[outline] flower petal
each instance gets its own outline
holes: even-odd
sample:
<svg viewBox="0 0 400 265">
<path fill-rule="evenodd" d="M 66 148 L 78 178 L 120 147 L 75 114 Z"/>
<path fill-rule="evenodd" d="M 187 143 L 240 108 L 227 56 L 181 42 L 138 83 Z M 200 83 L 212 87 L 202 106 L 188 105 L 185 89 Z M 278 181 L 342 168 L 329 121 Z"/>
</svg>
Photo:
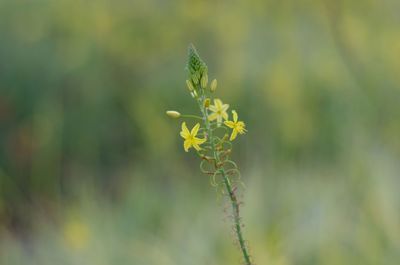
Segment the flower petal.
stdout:
<svg viewBox="0 0 400 265">
<path fill-rule="evenodd" d="M 228 120 L 228 118 L 229 118 L 227 113 L 226 112 L 225 110 L 223 113 L 222 111 L 222 118 L 223 116 L 224 120 Z"/>
<path fill-rule="evenodd" d="M 212 121 L 216 119 L 217 119 L 218 115 L 217 113 L 213 113 L 209 115 L 208 118 L 211 122 Z"/>
<path fill-rule="evenodd" d="M 192 129 L 190 133 L 192 136 L 196 136 L 200 127 L 200 125 L 198 122 Z"/>
<path fill-rule="evenodd" d="M 229 107 L 229 104 L 223 104 L 221 109 L 223 110 L 221 111 L 227 111 Z"/>
<path fill-rule="evenodd" d="M 188 140 L 185 140 L 184 143 L 184 149 L 187 153 L 189 149 L 192 145 L 192 141 Z"/>
<path fill-rule="evenodd" d="M 201 147 L 197 144 L 194 143 L 193 146 L 197 151 L 200 151 L 201 149 Z"/>
<path fill-rule="evenodd" d="M 209 108 L 212 112 L 217 112 L 217 110 L 215 106 L 214 105 L 210 105 Z"/>
<path fill-rule="evenodd" d="M 225 121 L 224 124 L 230 128 L 234 128 L 235 124 L 234 122 L 230 121 Z"/>
<path fill-rule="evenodd" d="M 234 129 L 233 128 L 232 133 L 230 137 L 230 141 L 233 141 L 237 136 L 237 130 Z"/>
<path fill-rule="evenodd" d="M 181 136 L 185 139 L 189 137 L 190 135 L 190 133 L 187 127 L 185 122 L 183 122 L 182 125 L 182 131 L 180 133 Z"/>
<path fill-rule="evenodd" d="M 200 145 L 207 141 L 207 139 L 205 138 L 201 139 L 196 137 L 194 137 L 194 144 L 196 144 Z"/>
<path fill-rule="evenodd" d="M 234 110 L 232 110 L 233 117 L 233 121 L 236 123 L 238 119 L 238 115 L 236 111 Z"/>
<path fill-rule="evenodd" d="M 221 100 L 219 99 L 214 99 L 214 103 L 215 107 L 219 110 L 221 109 L 223 104 Z"/>
</svg>

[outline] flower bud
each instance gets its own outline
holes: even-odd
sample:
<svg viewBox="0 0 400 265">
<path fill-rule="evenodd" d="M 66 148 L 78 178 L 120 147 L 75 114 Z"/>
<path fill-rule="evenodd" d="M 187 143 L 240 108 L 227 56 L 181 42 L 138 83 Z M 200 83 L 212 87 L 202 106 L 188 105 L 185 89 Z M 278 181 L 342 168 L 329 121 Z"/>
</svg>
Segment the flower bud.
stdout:
<svg viewBox="0 0 400 265">
<path fill-rule="evenodd" d="M 204 107 L 207 108 L 210 106 L 210 98 L 206 98 L 204 102 Z"/>
<path fill-rule="evenodd" d="M 199 84 L 201 82 L 201 78 L 206 72 L 207 74 L 207 66 L 204 62 L 200 57 L 193 44 L 190 44 L 188 50 L 188 60 L 186 68 L 187 69 L 189 78 L 193 83 L 195 85 Z"/>
<path fill-rule="evenodd" d="M 174 118 L 178 118 L 182 115 L 178 112 L 176 111 L 166 111 L 166 113 L 169 117 Z"/>
<path fill-rule="evenodd" d="M 192 75 L 192 80 L 195 85 L 197 85 L 199 82 L 199 78 L 200 78 L 198 73 L 196 73 Z"/>
<path fill-rule="evenodd" d="M 214 92 L 216 90 L 217 86 L 217 80 L 215 79 L 213 79 L 211 83 L 210 88 L 211 92 Z"/>
<path fill-rule="evenodd" d="M 188 86 L 189 91 L 193 91 L 194 89 L 192 82 L 190 80 L 186 80 L 187 88 Z"/>
<path fill-rule="evenodd" d="M 204 90 L 207 86 L 208 82 L 208 74 L 206 73 L 204 73 L 201 79 L 201 85 Z"/>
</svg>

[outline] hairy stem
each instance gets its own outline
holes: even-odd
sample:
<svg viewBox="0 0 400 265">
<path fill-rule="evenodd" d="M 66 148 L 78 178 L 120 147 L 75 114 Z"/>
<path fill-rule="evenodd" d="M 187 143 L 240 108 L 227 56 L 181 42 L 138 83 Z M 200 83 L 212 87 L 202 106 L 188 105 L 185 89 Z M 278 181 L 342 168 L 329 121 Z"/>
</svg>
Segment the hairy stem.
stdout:
<svg viewBox="0 0 400 265">
<path fill-rule="evenodd" d="M 231 200 L 233 215 L 234 215 L 234 223 L 235 229 L 239 243 L 246 265 L 251 265 L 250 257 L 244 240 L 243 235 L 240 219 L 239 205 L 237 199 L 237 198 L 232 188 L 232 186 L 230 182 L 228 177 L 226 175 L 223 168 L 222 167 L 221 173 L 223 177 L 225 186 L 228 192 L 230 200 Z"/>
<path fill-rule="evenodd" d="M 233 188 L 228 176 L 227 175 L 223 166 L 216 166 L 220 164 L 220 158 L 218 153 L 215 149 L 215 145 L 213 139 L 213 132 L 211 129 L 210 123 L 208 119 L 208 110 L 203 106 L 204 94 L 198 101 L 203 117 L 204 122 L 206 127 L 208 140 L 215 160 L 216 169 L 222 175 L 224 184 L 229 196 L 231 202 L 234 221 L 234 229 L 236 233 L 240 248 L 242 252 L 244 260 L 246 265 L 251 265 L 250 255 L 249 254 L 243 235 L 240 217 L 239 204 Z"/>
</svg>

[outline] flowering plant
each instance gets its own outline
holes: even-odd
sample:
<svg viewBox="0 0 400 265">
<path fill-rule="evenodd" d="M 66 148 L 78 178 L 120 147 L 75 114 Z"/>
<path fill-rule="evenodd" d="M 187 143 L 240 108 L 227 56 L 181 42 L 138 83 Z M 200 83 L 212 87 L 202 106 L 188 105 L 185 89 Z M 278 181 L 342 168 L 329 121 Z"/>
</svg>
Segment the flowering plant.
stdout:
<svg viewBox="0 0 400 265">
<path fill-rule="evenodd" d="M 167 115 L 173 118 L 184 118 L 197 119 L 201 122 L 195 124 L 189 131 L 186 122 L 182 122 L 180 135 L 184 139 L 183 146 L 186 153 L 193 147 L 201 159 L 200 168 L 202 172 L 210 176 L 211 184 L 215 187 L 224 186 L 221 190 L 223 194 L 227 196 L 232 206 L 233 226 L 236 235 L 236 239 L 246 265 L 252 265 L 247 243 L 243 237 L 242 224 L 240 214 L 240 204 L 237 197 L 237 190 L 240 177 L 240 173 L 235 162 L 229 159 L 232 149 L 232 143 L 240 134 L 246 134 L 245 123 L 239 120 L 237 112 L 232 110 L 232 119 L 229 118 L 228 110 L 230 106 L 223 103 L 220 99 L 212 97 L 217 87 L 217 80 L 215 79 L 208 86 L 208 68 L 197 52 L 194 46 L 190 45 L 188 51 L 188 61 L 187 65 L 188 77 L 186 84 L 192 97 L 197 103 L 200 109 L 201 116 L 191 115 L 183 115 L 176 111 L 166 111 Z"/>
</svg>

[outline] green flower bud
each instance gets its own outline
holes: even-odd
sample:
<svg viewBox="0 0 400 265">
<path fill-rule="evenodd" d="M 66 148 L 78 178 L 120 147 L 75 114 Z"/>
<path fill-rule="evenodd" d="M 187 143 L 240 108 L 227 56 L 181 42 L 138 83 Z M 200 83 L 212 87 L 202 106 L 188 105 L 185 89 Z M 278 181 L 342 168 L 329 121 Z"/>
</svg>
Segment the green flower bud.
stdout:
<svg viewBox="0 0 400 265">
<path fill-rule="evenodd" d="M 178 118 L 182 115 L 178 112 L 176 111 L 166 111 L 166 113 L 169 117 L 174 118 Z"/>
<path fill-rule="evenodd" d="M 199 75 L 197 72 L 193 74 L 191 79 L 192 79 L 193 82 L 196 86 L 199 82 Z"/>
<path fill-rule="evenodd" d="M 191 81 L 190 80 L 186 80 L 186 84 L 189 90 L 189 91 L 193 91 L 194 89 L 194 87 Z"/>
<path fill-rule="evenodd" d="M 216 90 L 217 86 L 217 80 L 215 79 L 213 79 L 211 83 L 210 88 L 211 92 L 214 92 Z"/>
<path fill-rule="evenodd" d="M 204 90 L 207 86 L 208 82 L 208 74 L 206 73 L 204 73 L 201 79 L 201 85 Z"/>
<path fill-rule="evenodd" d="M 186 67 L 188 72 L 189 80 L 192 80 L 195 85 L 196 85 L 201 81 L 201 77 L 203 77 L 206 73 L 207 75 L 207 66 L 204 62 L 200 57 L 193 44 L 190 44 L 188 50 L 188 62 Z"/>
</svg>

